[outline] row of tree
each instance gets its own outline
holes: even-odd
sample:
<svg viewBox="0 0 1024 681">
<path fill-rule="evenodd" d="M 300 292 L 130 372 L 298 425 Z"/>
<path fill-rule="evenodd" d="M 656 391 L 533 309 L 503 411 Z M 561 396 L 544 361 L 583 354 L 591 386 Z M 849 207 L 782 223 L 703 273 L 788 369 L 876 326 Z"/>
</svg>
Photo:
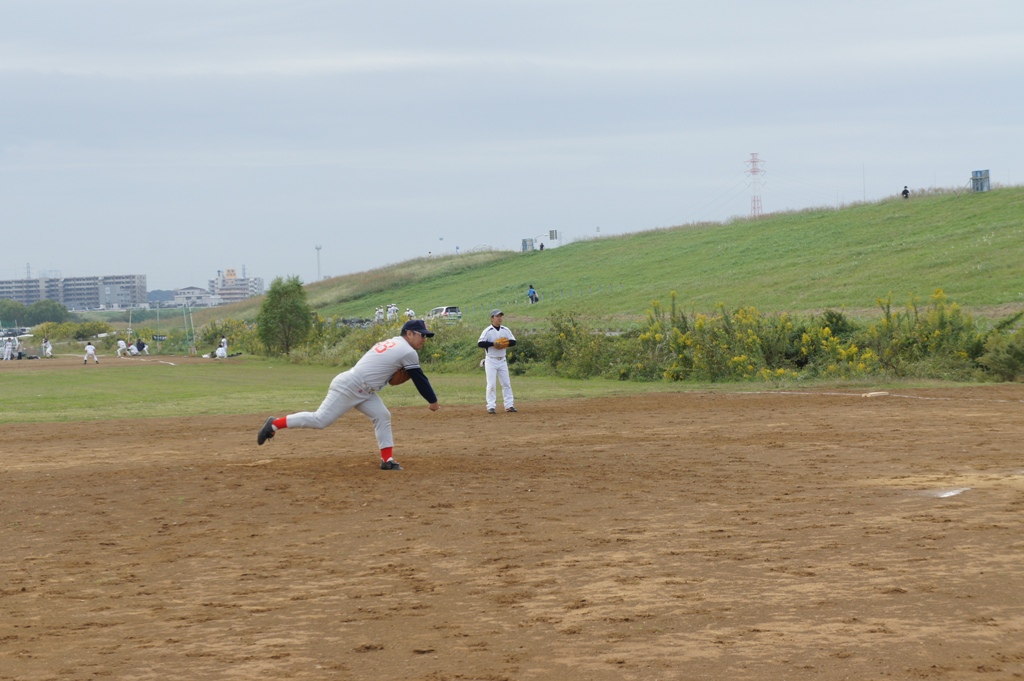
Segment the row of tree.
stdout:
<svg viewBox="0 0 1024 681">
<path fill-rule="evenodd" d="M 16 301 L 8 299 L 0 299 L 0 326 L 11 327 L 18 326 L 29 327 L 48 322 L 64 323 L 70 319 L 71 315 L 65 306 L 57 301 L 47 300 L 41 300 L 28 306 Z"/>
</svg>

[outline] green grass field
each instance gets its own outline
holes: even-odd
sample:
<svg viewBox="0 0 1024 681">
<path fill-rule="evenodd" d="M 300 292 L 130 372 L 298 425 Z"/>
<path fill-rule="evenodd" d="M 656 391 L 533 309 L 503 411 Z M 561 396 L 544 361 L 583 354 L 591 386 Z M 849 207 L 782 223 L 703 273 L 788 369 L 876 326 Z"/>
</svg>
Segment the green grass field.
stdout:
<svg viewBox="0 0 1024 681">
<path fill-rule="evenodd" d="M 77 361 L 30 371 L 0 371 L 5 407 L 0 413 L 0 423 L 63 422 L 234 414 L 282 414 L 316 408 L 326 393 L 328 385 L 339 369 L 293 364 L 282 361 L 238 358 L 225 362 L 173 363 L 179 359 L 171 356 L 146 362 L 131 360 L 115 365 L 116 360 L 105 358 L 103 367 L 83 366 Z M 580 399 L 652 393 L 695 391 L 742 392 L 769 390 L 800 390 L 825 387 L 853 391 L 885 389 L 897 383 L 862 382 L 798 384 L 733 383 L 708 385 L 628 382 L 598 379 L 578 380 L 547 377 L 516 376 L 512 379 L 518 405 L 527 405 L 533 400 Z M 442 405 L 478 404 L 483 408 L 485 378 L 481 372 L 429 374 Z M 426 406 L 411 383 L 382 391 L 381 395 L 388 407 Z M 953 385 L 945 382 L 898 382 L 900 387 Z"/>
<path fill-rule="evenodd" d="M 290 364 L 286 362 L 236 359 L 229 362 L 207 362 L 196 364 L 165 364 L 154 361 L 143 364 L 135 360 L 98 369 L 77 364 L 37 371 L 0 372 L 6 402 L 9 406 L 0 413 L 0 423 L 100 420 L 227 414 L 277 414 L 317 408 L 338 369 Z M 673 389 L 666 385 L 521 377 L 515 380 L 514 389 L 525 399 L 531 400 L 619 395 Z M 435 374 L 430 377 L 442 404 L 470 404 L 483 401 L 484 381 L 482 370 L 479 374 Z M 411 384 L 382 391 L 382 396 L 389 406 L 426 405 Z"/>
</svg>

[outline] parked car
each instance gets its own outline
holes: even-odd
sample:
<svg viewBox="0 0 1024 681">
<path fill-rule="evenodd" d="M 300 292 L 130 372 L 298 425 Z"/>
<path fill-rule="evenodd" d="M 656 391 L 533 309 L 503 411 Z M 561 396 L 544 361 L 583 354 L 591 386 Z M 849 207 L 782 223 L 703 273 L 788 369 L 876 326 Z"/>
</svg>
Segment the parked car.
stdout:
<svg viewBox="0 0 1024 681">
<path fill-rule="evenodd" d="M 462 314 L 459 307 L 455 306 L 442 306 L 433 308 L 427 315 L 427 319 L 430 320 L 438 319 L 449 322 L 452 322 L 461 320 Z"/>
</svg>

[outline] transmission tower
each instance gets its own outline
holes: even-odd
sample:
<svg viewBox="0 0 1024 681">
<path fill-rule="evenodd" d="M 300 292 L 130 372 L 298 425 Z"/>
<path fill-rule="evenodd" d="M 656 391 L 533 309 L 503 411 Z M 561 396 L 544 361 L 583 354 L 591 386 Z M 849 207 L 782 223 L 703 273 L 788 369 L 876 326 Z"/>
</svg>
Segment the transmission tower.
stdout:
<svg viewBox="0 0 1024 681">
<path fill-rule="evenodd" d="M 758 153 L 751 153 L 750 159 L 745 162 L 749 167 L 747 174 L 751 176 L 751 187 L 752 187 L 750 216 L 753 218 L 759 218 L 762 214 L 762 207 L 760 191 L 760 178 L 766 172 L 762 167 L 764 161 L 758 158 Z"/>
</svg>

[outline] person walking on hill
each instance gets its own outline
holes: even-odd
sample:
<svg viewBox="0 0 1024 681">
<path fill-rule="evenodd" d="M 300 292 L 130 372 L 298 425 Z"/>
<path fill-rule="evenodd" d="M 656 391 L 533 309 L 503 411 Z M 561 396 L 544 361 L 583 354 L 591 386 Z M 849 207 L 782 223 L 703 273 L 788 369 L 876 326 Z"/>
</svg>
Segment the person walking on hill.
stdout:
<svg viewBox="0 0 1024 681">
<path fill-rule="evenodd" d="M 514 399 L 506 359 L 506 348 L 516 346 L 516 340 L 512 332 L 502 324 L 504 313 L 499 309 L 492 309 L 490 319 L 490 324 L 482 331 L 477 346 L 485 350 L 484 364 L 486 380 L 486 390 L 485 395 L 488 414 L 496 414 L 496 383 L 500 383 L 505 411 L 513 413 L 517 411 L 514 405 Z"/>
<path fill-rule="evenodd" d="M 422 320 L 414 319 L 406 322 L 402 327 L 400 335 L 377 343 L 350 369 L 338 375 L 332 380 L 327 395 L 316 412 L 302 412 L 278 418 L 269 417 L 258 433 L 257 444 L 262 445 L 280 430 L 286 428 L 326 428 L 353 408 L 364 414 L 372 421 L 380 451 L 382 470 L 403 470 L 393 456 L 393 438 L 390 413 L 377 393 L 389 384 L 395 385 L 407 379 L 411 379 L 422 397 L 426 400 L 431 411 L 439 410 L 438 400 L 430 383 L 419 364 L 418 351 L 422 349 L 427 338 L 434 336 Z M 404 379 L 395 375 L 404 371 Z"/>
</svg>

